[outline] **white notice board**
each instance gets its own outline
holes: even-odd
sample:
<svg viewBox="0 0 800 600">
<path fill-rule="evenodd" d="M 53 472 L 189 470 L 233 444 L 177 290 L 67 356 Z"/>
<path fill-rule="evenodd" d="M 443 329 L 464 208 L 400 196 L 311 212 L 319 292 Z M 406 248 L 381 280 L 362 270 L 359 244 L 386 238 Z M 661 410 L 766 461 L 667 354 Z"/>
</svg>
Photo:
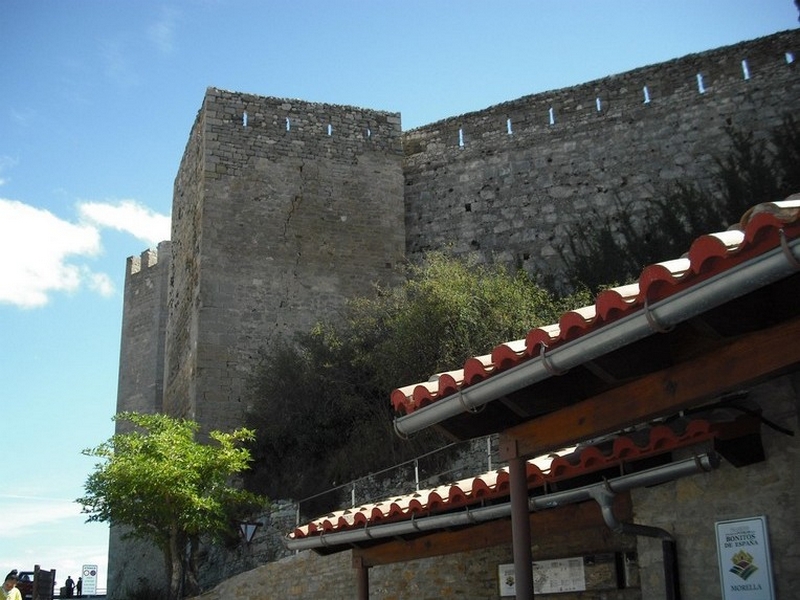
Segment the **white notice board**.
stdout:
<svg viewBox="0 0 800 600">
<path fill-rule="evenodd" d="M 586 583 L 583 557 L 568 558 L 533 562 L 532 566 L 533 572 L 534 594 L 547 594 L 586 590 Z M 514 564 L 504 564 L 498 566 L 499 587 L 501 596 L 516 596 Z"/>
</svg>

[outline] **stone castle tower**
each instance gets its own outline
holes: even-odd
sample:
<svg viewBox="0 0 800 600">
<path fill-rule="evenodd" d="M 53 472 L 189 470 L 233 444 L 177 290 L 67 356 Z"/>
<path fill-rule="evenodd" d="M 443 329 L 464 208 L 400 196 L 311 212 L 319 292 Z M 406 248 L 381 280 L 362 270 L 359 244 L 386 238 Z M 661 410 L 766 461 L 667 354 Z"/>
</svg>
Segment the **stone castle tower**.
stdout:
<svg viewBox="0 0 800 600">
<path fill-rule="evenodd" d="M 208 428 L 227 429 L 241 425 L 243 390 L 260 346 L 274 333 L 288 334 L 304 329 L 341 307 L 347 298 L 368 293 L 372 282 L 395 282 L 397 264 L 404 259 L 405 246 L 400 115 L 354 108 L 276 99 L 208 89 L 190 136 L 174 188 L 170 288 L 165 346 L 163 410 L 191 418 Z"/>
<path fill-rule="evenodd" d="M 616 200 L 643 204 L 677 181 L 709 182 L 716 157 L 731 147 L 726 128 L 733 126 L 764 139 L 800 108 L 800 83 L 796 64 L 800 35 L 795 30 L 646 67 L 568 88 L 532 95 L 402 133 L 399 114 L 208 89 L 187 143 L 174 188 L 171 241 L 127 261 L 117 410 L 162 411 L 196 420 L 206 429 L 228 429 L 241 424 L 247 380 L 259 349 L 272 334 L 306 330 L 315 321 L 335 313 L 347 298 L 368 293 L 373 283 L 397 281 L 397 264 L 434 248 L 522 267 L 533 274 L 558 272 L 557 247 L 565 241 L 569 223 L 585 217 L 587 207 L 611 207 Z M 111 537 L 109 586 L 112 596 L 136 585 L 137 577 L 158 577 L 162 566 Z"/>
</svg>

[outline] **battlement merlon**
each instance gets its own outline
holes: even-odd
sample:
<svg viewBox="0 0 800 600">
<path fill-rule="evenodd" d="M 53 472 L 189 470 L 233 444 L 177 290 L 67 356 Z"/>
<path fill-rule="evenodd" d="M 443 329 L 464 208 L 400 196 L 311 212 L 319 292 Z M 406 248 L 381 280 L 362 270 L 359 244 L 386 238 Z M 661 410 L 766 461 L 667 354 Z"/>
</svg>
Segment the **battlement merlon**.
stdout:
<svg viewBox="0 0 800 600">
<path fill-rule="evenodd" d="M 776 77 L 795 78 L 797 64 L 800 60 L 800 29 L 793 29 L 767 36 L 681 57 L 568 87 L 540 92 L 460 115 L 450 117 L 406 131 L 404 137 L 406 156 L 415 155 L 430 146 L 435 151 L 461 144 L 467 146 L 475 142 L 515 134 L 536 134 L 584 120 L 620 116 L 621 111 L 672 103 L 670 109 L 685 104 L 687 100 L 712 102 L 716 91 L 735 84 L 743 92 L 757 85 L 763 80 Z"/>
<path fill-rule="evenodd" d="M 241 134 L 264 140 L 287 141 L 296 144 L 311 142 L 315 144 L 328 143 L 332 146 L 343 145 L 361 152 L 371 149 L 401 153 L 401 140 L 402 130 L 400 113 L 375 110 L 345 105 L 311 102 L 304 100 L 263 96 L 208 87 L 206 91 L 202 109 L 205 131 L 213 134 L 228 131 L 233 127 Z"/>
<path fill-rule="evenodd" d="M 161 241 L 155 250 L 150 248 L 146 249 L 138 256 L 131 256 L 126 259 L 126 275 L 127 277 L 136 275 L 147 269 L 158 266 L 158 258 L 160 253 L 163 257 L 171 252 L 171 241 Z"/>
</svg>

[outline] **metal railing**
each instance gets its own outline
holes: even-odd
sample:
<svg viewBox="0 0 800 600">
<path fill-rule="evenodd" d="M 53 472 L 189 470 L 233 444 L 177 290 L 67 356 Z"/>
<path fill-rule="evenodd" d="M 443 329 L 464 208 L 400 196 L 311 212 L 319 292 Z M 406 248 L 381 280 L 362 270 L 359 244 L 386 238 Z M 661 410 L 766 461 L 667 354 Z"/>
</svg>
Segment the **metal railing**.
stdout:
<svg viewBox="0 0 800 600">
<path fill-rule="evenodd" d="M 441 485 L 501 467 L 498 460 L 498 440 L 495 435 L 483 438 L 450 444 L 412 459 L 301 499 L 296 504 L 296 524 L 300 526 L 301 520 L 347 508 L 353 508 L 378 501 L 394 494 L 403 494 Z"/>
</svg>

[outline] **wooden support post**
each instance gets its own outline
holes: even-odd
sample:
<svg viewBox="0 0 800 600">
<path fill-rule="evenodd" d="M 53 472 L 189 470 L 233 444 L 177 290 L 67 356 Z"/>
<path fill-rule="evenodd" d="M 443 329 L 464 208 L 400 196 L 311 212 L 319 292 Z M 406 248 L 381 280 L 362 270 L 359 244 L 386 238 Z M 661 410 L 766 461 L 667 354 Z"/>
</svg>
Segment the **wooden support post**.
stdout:
<svg viewBox="0 0 800 600">
<path fill-rule="evenodd" d="M 516 600 L 532 600 L 534 595 L 533 586 L 531 538 L 528 503 L 528 491 L 526 467 L 526 460 L 518 456 L 509 459 L 509 475 L 512 531 L 512 547 L 514 564 Z"/>
<path fill-rule="evenodd" d="M 361 556 L 353 556 L 353 565 L 356 570 L 358 600 L 369 600 L 369 568 Z"/>
</svg>

